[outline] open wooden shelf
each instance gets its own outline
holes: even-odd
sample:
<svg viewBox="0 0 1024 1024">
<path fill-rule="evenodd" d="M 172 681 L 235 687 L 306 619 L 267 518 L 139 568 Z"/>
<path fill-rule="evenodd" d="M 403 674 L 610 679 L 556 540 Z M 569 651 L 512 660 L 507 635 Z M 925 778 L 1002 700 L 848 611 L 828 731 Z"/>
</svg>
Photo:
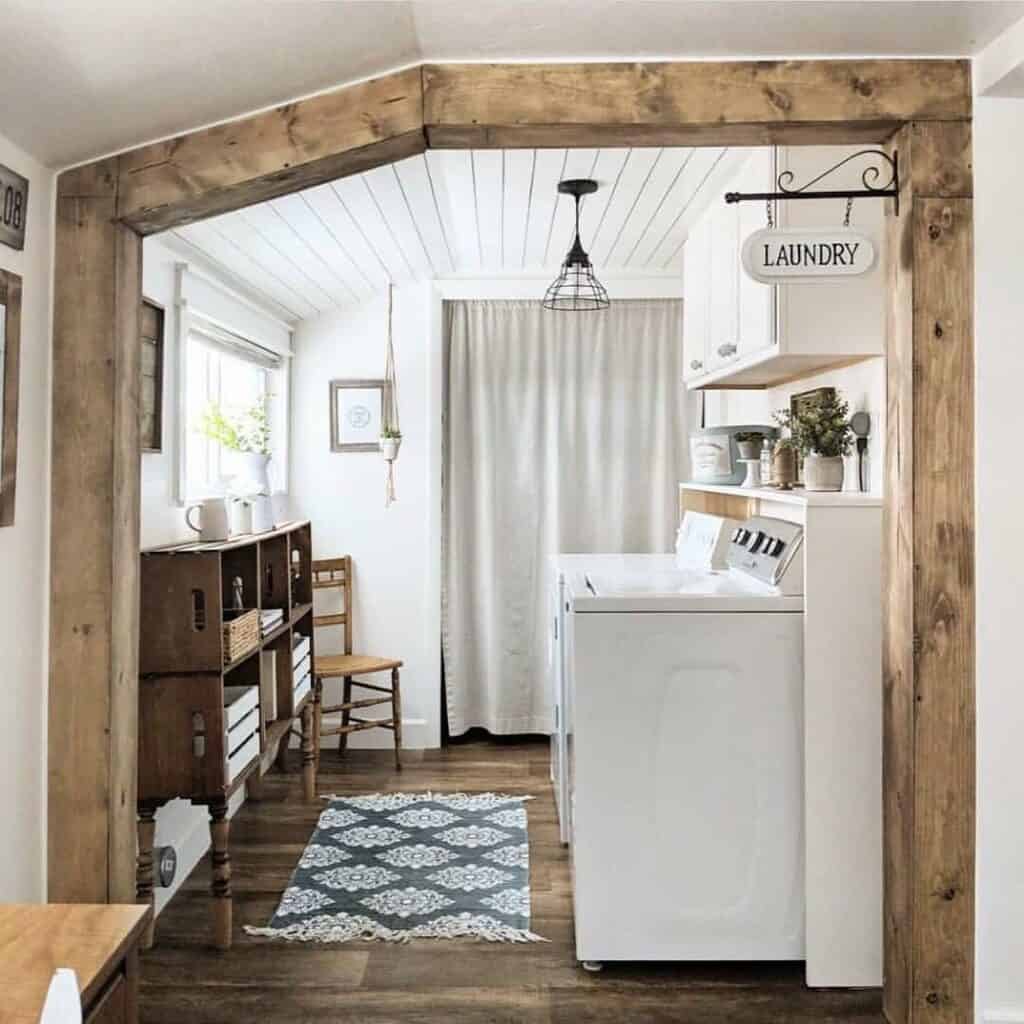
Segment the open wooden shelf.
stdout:
<svg viewBox="0 0 1024 1024">
<path fill-rule="evenodd" d="M 259 746 L 251 759 L 261 776 L 268 770 L 302 705 L 294 706 L 292 631 L 311 637 L 312 587 L 311 536 L 309 522 L 294 522 L 267 533 L 215 544 L 195 543 L 155 548 L 142 552 L 139 802 L 158 805 L 179 796 L 200 804 L 220 800 L 236 788 L 238 777 L 252 772 L 249 764 L 228 774 L 228 742 L 225 736 L 224 685 L 259 687 L 262 697 L 271 677 L 276 679 L 276 717 L 264 723 L 265 709 L 260 705 Z M 235 580 L 241 580 L 244 605 L 258 610 L 281 609 L 285 618 L 248 652 L 224 664 L 221 623 L 234 601 Z M 264 652 L 275 652 L 274 675 L 265 680 Z"/>
</svg>

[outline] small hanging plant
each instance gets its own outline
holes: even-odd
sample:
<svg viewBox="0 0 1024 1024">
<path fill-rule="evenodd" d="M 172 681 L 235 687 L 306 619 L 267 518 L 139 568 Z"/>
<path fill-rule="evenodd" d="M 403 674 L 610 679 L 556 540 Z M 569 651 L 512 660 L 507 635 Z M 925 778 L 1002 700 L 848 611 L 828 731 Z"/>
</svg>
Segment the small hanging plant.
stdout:
<svg viewBox="0 0 1024 1024">
<path fill-rule="evenodd" d="M 397 457 L 402 437 L 401 433 L 397 428 L 383 427 L 379 440 L 380 450 L 386 461 L 394 461 Z"/>
</svg>

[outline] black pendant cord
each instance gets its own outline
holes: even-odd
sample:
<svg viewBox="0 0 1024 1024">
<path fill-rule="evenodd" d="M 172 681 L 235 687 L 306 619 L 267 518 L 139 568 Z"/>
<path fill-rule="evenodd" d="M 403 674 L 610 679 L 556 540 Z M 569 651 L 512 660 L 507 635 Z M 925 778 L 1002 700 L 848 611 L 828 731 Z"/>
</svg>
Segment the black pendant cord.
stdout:
<svg viewBox="0 0 1024 1024">
<path fill-rule="evenodd" d="M 784 171 L 779 174 L 776 183 L 778 191 L 753 193 L 728 192 L 725 196 L 726 203 L 731 204 L 749 201 L 774 201 L 852 198 L 890 198 L 894 200 L 895 214 L 899 216 L 899 177 L 898 154 L 895 150 L 891 156 L 883 150 L 862 150 L 845 158 L 799 188 L 790 188 L 795 176 L 792 171 Z M 863 171 L 861 178 L 864 188 L 857 190 L 848 189 L 809 191 L 812 187 L 850 162 L 866 156 L 880 158 L 882 167 L 872 163 Z M 884 173 L 883 167 L 890 172 L 882 184 L 878 184 Z"/>
</svg>

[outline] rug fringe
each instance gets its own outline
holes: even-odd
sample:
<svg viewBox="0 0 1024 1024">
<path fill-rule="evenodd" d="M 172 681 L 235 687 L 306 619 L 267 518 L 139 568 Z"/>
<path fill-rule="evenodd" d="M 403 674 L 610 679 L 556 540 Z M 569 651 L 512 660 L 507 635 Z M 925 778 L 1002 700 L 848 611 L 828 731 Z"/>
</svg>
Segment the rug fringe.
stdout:
<svg viewBox="0 0 1024 1024">
<path fill-rule="evenodd" d="M 243 930 L 251 936 L 282 939 L 294 942 L 340 943 L 357 939 L 403 943 L 418 939 L 478 938 L 489 942 L 544 943 L 552 941 L 529 930 L 498 925 L 484 929 L 458 929 L 432 930 L 429 924 L 419 925 L 413 930 L 393 930 L 383 926 L 365 927 L 355 934 L 344 928 L 310 928 L 306 925 L 298 924 L 283 928 L 261 927 L 246 925 Z"/>
</svg>

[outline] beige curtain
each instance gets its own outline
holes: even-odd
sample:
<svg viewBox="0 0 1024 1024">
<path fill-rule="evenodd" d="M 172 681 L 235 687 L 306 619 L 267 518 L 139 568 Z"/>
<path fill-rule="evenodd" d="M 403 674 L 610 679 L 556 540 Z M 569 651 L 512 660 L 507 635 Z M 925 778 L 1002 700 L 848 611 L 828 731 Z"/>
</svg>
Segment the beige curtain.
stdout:
<svg viewBox="0 0 1024 1024">
<path fill-rule="evenodd" d="M 677 485 L 685 478 L 687 440 L 682 383 L 681 300 L 617 301 L 605 312 L 574 313 L 545 311 L 538 302 L 459 302 L 446 304 L 444 473 L 443 638 L 449 723 L 452 736 L 478 725 L 495 734 L 549 733 L 552 715 L 546 668 L 550 608 L 551 556 L 560 552 L 667 552 L 672 549 L 677 513 Z"/>
</svg>

